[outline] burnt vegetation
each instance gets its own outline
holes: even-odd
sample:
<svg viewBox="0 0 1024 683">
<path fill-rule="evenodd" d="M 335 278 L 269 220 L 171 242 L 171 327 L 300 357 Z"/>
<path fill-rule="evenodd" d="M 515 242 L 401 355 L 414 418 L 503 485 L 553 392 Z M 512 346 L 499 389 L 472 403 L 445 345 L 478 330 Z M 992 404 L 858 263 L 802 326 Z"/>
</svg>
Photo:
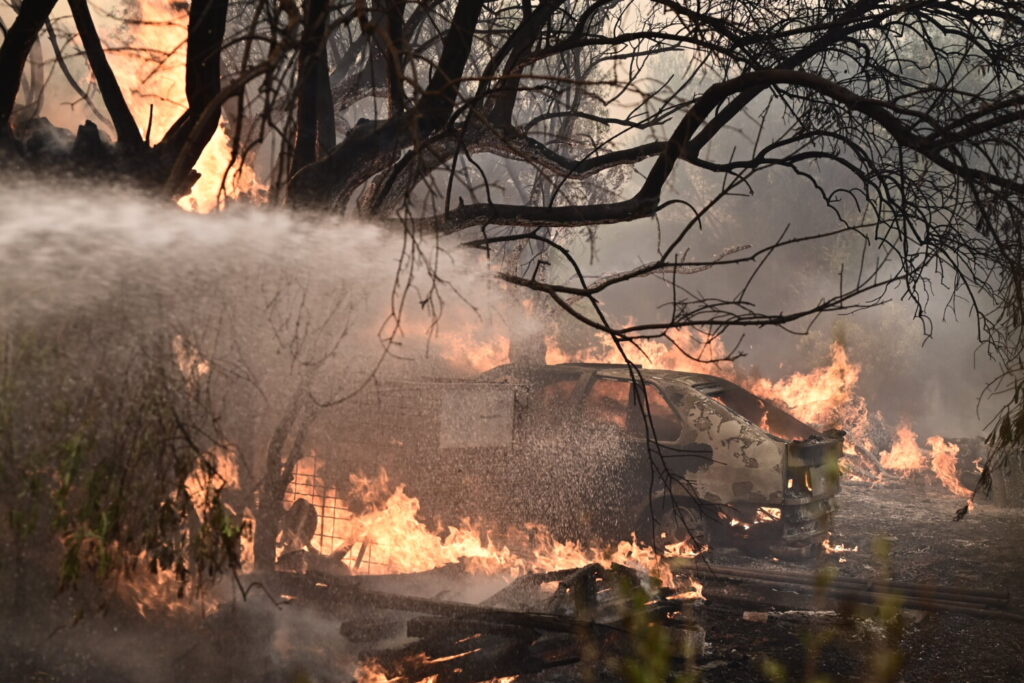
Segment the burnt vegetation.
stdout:
<svg viewBox="0 0 1024 683">
<path fill-rule="evenodd" d="M 854 312 L 896 298 L 909 298 L 926 336 L 932 331 L 928 312 L 972 317 L 979 342 L 1003 370 L 989 390 L 1007 405 L 993 423 L 980 488 L 990 487 L 992 468 L 1024 467 L 1024 230 L 1024 15 L 1017 0 L 698 0 L 418 0 L 253 0 L 197 0 L 174 4 L 186 25 L 183 109 L 156 140 L 151 115 L 134 106 L 113 58 L 119 51 L 142 53 L 155 67 L 173 55 L 101 33 L 98 19 L 130 28 L 145 23 L 139 2 L 8 0 L 0 54 L 0 162 L 5 178 L 63 184 L 83 178 L 173 201 L 188 195 L 199 177 L 197 161 L 220 127 L 229 135 L 231 157 L 219 180 L 218 203 L 269 203 L 305 215 L 330 212 L 381 225 L 404 239 L 382 356 L 392 353 L 405 307 L 416 305 L 439 317 L 448 287 L 438 265 L 442 243 L 473 247 L 497 264 L 497 276 L 536 305 L 610 336 L 618 350 L 683 329 L 709 341 L 743 329 L 776 326 L 800 333 L 822 315 Z M 286 489 L 321 425 L 374 380 L 337 371 L 339 352 L 349 343 L 349 291 L 321 289 L 276 273 L 252 310 L 202 311 L 177 328 L 162 320 L 136 335 L 131 322 L 159 314 L 163 303 L 143 297 L 83 310 L 79 316 L 11 323 L 0 338 L 0 479 L 16 581 L 31 581 L 36 566 L 56 567 L 60 588 L 148 568 L 173 569 L 181 586 L 197 587 L 242 567 L 242 540 L 254 539 L 256 566 L 273 569 Z M 782 183 L 798 183 L 831 220 L 825 225 L 750 225 L 741 241 L 715 240 L 717 218 L 774 192 Z M 783 305 L 767 304 L 757 292 L 772 264 L 815 249 L 828 250 L 831 286 L 810 288 Z M 603 230 L 633 230 L 654 248 L 609 273 L 591 267 Z M 634 402 L 642 405 L 652 481 L 689 486 L 661 453 L 641 374 L 630 362 Z M 56 81 L 71 89 L 87 113 L 75 132 L 55 128 L 43 116 L 46 97 Z M 616 317 L 606 302 L 658 281 L 659 305 L 640 318 Z M 513 364 L 543 364 L 543 342 L 528 332 L 512 338 Z M 225 491 L 216 455 L 230 451 L 243 459 L 236 495 Z M 244 167 L 264 181 L 247 195 L 231 188 Z M 704 361 L 736 359 L 736 348 L 711 357 L 683 344 L 678 351 Z M 232 404 L 263 403 L 274 410 L 232 413 Z M 728 291 L 708 291 L 697 277 L 729 282 Z M 416 269 L 427 272 L 429 287 L 412 286 Z M 237 339 L 257 340 L 264 347 L 243 349 Z M 39 534 L 58 541 L 35 546 Z"/>
</svg>

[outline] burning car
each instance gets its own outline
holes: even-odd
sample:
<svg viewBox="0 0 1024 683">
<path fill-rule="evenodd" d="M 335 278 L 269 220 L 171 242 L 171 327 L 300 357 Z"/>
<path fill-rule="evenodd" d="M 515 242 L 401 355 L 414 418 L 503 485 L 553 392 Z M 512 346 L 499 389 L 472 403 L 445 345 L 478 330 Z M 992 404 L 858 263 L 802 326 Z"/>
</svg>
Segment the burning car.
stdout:
<svg viewBox="0 0 1024 683">
<path fill-rule="evenodd" d="M 703 541 L 751 544 L 777 555 L 806 556 L 818 551 L 831 526 L 844 433 L 837 430 L 822 434 L 734 383 L 710 375 L 664 370 L 642 369 L 637 383 L 626 365 L 571 363 L 527 368 L 504 364 L 470 381 L 399 381 L 382 383 L 350 406 L 345 418 L 331 426 L 329 438 L 335 448 L 342 442 L 345 468 L 382 466 L 423 503 L 422 513 L 444 519 L 482 517 L 512 525 L 536 522 L 567 538 L 618 540 L 634 534 L 649 543 L 669 544 L 692 534 Z"/>
</svg>

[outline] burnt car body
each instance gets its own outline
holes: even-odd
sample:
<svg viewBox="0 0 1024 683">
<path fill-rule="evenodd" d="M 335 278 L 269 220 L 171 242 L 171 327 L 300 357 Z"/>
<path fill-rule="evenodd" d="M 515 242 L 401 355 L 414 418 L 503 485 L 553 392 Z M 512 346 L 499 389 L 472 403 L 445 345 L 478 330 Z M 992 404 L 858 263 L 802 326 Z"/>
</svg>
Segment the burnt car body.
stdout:
<svg viewBox="0 0 1024 683">
<path fill-rule="evenodd" d="M 645 541 L 673 542 L 688 532 L 728 541 L 756 543 L 775 555 L 805 556 L 815 552 L 830 529 L 843 443 L 842 431 L 822 434 L 737 385 L 710 375 L 663 370 L 641 370 L 643 390 L 634 390 L 634 379 L 626 365 L 574 363 L 528 368 L 500 366 L 471 381 L 386 383 L 362 399 L 364 406 L 350 410 L 346 426 L 331 440 L 349 443 L 345 460 L 349 466 L 372 454 L 366 465 L 380 464 L 422 500 L 427 516 L 500 518 L 504 523 L 538 522 L 556 530 L 560 536 L 617 540 L 636 532 Z M 658 458 L 664 466 L 652 467 L 650 458 Z M 646 411 L 637 405 L 643 395 Z"/>
</svg>

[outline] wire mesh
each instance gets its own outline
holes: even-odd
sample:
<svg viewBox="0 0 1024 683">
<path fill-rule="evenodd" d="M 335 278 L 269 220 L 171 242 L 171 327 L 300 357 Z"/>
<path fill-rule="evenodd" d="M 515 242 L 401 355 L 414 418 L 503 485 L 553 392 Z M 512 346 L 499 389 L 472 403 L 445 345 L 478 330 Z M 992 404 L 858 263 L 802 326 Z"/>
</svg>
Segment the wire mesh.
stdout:
<svg viewBox="0 0 1024 683">
<path fill-rule="evenodd" d="M 310 549 L 327 556 L 347 548 L 341 561 L 353 574 L 374 574 L 389 573 L 387 558 L 389 553 L 370 538 L 354 538 L 344 532 L 353 528 L 351 522 L 355 516 L 348 508 L 335 487 L 327 484 L 322 465 L 317 457 L 307 457 L 297 463 L 284 495 L 285 508 L 289 509 L 297 500 L 304 499 L 313 506 L 317 514 L 317 526 L 309 545 Z"/>
</svg>

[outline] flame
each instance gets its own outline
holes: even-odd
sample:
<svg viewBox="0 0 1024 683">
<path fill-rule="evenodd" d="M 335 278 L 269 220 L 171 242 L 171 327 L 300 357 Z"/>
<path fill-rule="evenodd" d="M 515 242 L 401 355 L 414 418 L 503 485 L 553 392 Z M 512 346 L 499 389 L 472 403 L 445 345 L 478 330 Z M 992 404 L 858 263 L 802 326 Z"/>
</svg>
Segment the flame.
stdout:
<svg viewBox="0 0 1024 683">
<path fill-rule="evenodd" d="M 904 423 L 897 429 L 897 440 L 889 451 L 880 452 L 882 466 L 886 469 L 900 472 L 905 476 L 911 472 L 921 470 L 929 467 L 946 489 L 957 496 L 970 497 L 972 492 L 959 484 L 957 456 L 960 450 L 957 445 L 948 443 L 940 435 L 932 436 L 925 440 L 930 452 L 930 457 L 926 457 L 924 450 L 918 445 L 917 434 Z"/>
<path fill-rule="evenodd" d="M 841 543 L 834 545 L 831 544 L 830 538 L 826 537 L 822 543 L 823 550 L 828 554 L 839 554 L 844 553 L 859 552 L 859 546 L 848 547 Z"/>
<path fill-rule="evenodd" d="M 972 492 L 960 485 L 957 470 L 957 455 L 960 449 L 957 445 L 948 443 L 940 436 L 933 436 L 928 438 L 926 442 L 931 450 L 931 469 L 946 488 L 956 496 L 970 497 Z"/>
<path fill-rule="evenodd" d="M 158 615 L 191 615 L 206 614 L 221 602 L 206 592 L 188 591 L 175 571 L 170 568 L 158 568 L 154 571 L 140 570 L 124 574 L 116 584 L 116 592 L 127 603 L 133 605 L 141 616 Z M 203 455 L 184 481 L 184 488 L 199 519 L 205 520 L 217 495 L 229 489 L 240 490 L 239 454 L 231 448 L 215 447 Z M 253 567 L 254 553 L 251 533 L 243 533 L 241 541 L 241 569 L 249 572 Z M 251 531 L 254 522 L 249 510 L 236 511 L 226 506 L 232 512 L 240 515 L 242 523 Z M 152 565 L 152 558 L 143 552 L 134 558 L 132 565 Z"/>
<path fill-rule="evenodd" d="M 371 659 L 361 663 L 354 673 L 353 677 L 357 683 L 387 683 L 390 679 L 382 665 L 376 660 Z"/>
<path fill-rule="evenodd" d="M 154 0 L 139 0 L 137 19 L 129 22 L 129 45 L 124 49 L 109 51 L 108 58 L 141 133 L 145 138 L 148 129 L 151 143 L 161 140 L 170 127 L 186 110 L 185 76 L 188 15 L 185 3 L 171 3 Z M 223 115 L 215 133 L 202 152 L 194 167 L 201 176 L 188 193 L 178 201 L 179 206 L 188 210 L 206 213 L 221 207 L 224 203 L 220 193 L 221 179 L 225 178 L 225 193 L 227 197 L 252 196 L 267 188 L 256 180 L 254 171 L 242 160 L 232 161 L 232 147 Z"/>
<path fill-rule="evenodd" d="M 407 680 L 401 677 L 390 678 L 382 665 L 376 659 L 367 659 L 360 664 L 353 674 L 353 678 L 356 683 L 386 683 L 390 681 Z M 425 663 L 431 663 L 458 658 L 479 651 L 478 649 L 444 658 L 430 659 L 423 653 L 419 653 L 408 659 Z M 486 680 L 480 683 L 512 683 L 518 679 L 518 674 L 513 676 L 499 677 Z M 440 677 L 436 674 L 420 680 L 416 683 L 434 683 Z"/>
<path fill-rule="evenodd" d="M 868 451 L 875 450 L 871 441 L 867 436 L 868 422 L 868 412 L 865 399 L 856 393 L 856 386 L 860 377 L 861 365 L 850 360 L 844 347 L 837 341 L 830 345 L 831 364 L 805 373 L 797 372 L 775 382 L 762 378 L 747 387 L 752 393 L 780 404 L 797 419 L 821 429 L 840 427 L 847 432 L 844 444 L 844 452 L 849 456 L 856 456 L 858 448 Z"/>
<path fill-rule="evenodd" d="M 681 596 L 700 597 L 700 586 L 695 581 L 682 586 L 665 561 L 665 557 L 695 557 L 698 553 L 690 543 L 683 541 L 667 546 L 661 554 L 634 539 L 619 542 L 614 548 L 590 548 L 573 541 L 563 542 L 555 539 L 546 528 L 536 525 L 525 525 L 524 530 L 506 530 L 501 543 L 494 532 L 468 520 L 433 531 L 418 518 L 420 504 L 418 499 L 407 494 L 404 485 L 393 486 L 383 468 L 374 478 L 353 473 L 349 478 L 350 488 L 347 499 L 321 475 L 324 465 L 315 453 L 297 462 L 294 479 L 285 496 L 285 503 L 290 508 L 301 498 L 313 505 L 318 514 L 316 529 L 308 543 L 308 550 L 335 559 L 352 573 L 373 574 L 421 572 L 460 561 L 472 573 L 514 577 L 529 573 L 553 571 L 597 563 L 607 566 L 614 563 L 630 567 L 654 577 Z"/>
<path fill-rule="evenodd" d="M 155 571 L 141 569 L 120 576 L 115 586 L 116 594 L 127 604 L 132 605 L 141 617 L 169 615 L 179 617 L 207 614 L 219 603 L 204 592 L 186 594 L 182 582 L 172 569 L 159 569 Z M 144 551 L 135 558 L 137 564 L 144 566 L 150 562 L 148 556 Z"/>
<path fill-rule="evenodd" d="M 917 435 L 906 423 L 902 423 L 897 430 L 897 438 L 889 451 L 880 451 L 881 466 L 886 469 L 900 472 L 905 475 L 912 471 L 923 469 L 927 463 L 924 454 L 917 442 Z"/>
<path fill-rule="evenodd" d="M 666 334 L 667 341 L 652 339 L 640 339 L 623 344 L 623 350 L 630 361 L 644 367 L 705 374 L 709 372 L 726 379 L 736 378 L 731 363 L 713 363 L 728 356 L 721 338 L 705 338 L 693 335 L 685 336 Z M 554 337 L 547 337 L 546 364 L 577 362 L 618 364 L 623 362 L 622 353 L 604 333 L 598 331 L 591 346 L 582 350 L 570 353 L 562 349 Z"/>
</svg>

